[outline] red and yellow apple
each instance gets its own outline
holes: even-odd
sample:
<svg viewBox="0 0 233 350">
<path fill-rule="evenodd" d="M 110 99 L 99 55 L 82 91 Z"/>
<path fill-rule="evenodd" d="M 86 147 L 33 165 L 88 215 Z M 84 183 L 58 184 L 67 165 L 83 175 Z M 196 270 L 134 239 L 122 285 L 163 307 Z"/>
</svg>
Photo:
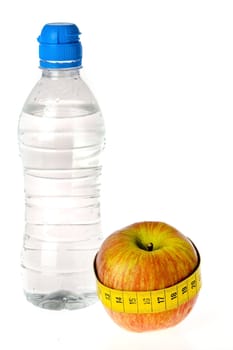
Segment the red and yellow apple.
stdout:
<svg viewBox="0 0 233 350">
<path fill-rule="evenodd" d="M 199 263 L 199 256 L 197 250 L 190 240 L 173 227 L 165 223 L 159 222 L 140 222 L 131 225 L 119 230 L 107 237 L 100 248 L 95 260 L 95 272 L 98 279 L 103 285 L 109 288 L 125 291 L 152 291 L 169 287 L 174 285 L 191 275 Z M 172 310 L 167 310 L 162 312 L 152 313 L 132 313 L 116 312 L 106 307 L 106 310 L 112 319 L 120 326 L 129 330 L 138 332 L 161 329 L 176 325 L 186 317 L 191 310 L 196 301 L 197 295 Z"/>
</svg>

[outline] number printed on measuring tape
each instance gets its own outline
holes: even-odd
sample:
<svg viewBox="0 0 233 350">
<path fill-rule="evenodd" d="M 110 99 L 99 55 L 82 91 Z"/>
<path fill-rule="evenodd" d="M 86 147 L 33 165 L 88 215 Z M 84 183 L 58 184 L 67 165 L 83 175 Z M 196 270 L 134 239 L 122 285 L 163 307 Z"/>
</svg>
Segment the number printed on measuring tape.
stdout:
<svg viewBox="0 0 233 350">
<path fill-rule="evenodd" d="M 113 311 L 128 313 L 156 313 L 174 309 L 193 298 L 197 295 L 201 287 L 200 261 L 195 271 L 188 277 L 182 281 L 170 287 L 159 290 L 149 291 L 123 291 L 109 288 L 105 286 L 97 279 L 97 293 L 99 298 L 103 304 L 105 306 Z"/>
</svg>

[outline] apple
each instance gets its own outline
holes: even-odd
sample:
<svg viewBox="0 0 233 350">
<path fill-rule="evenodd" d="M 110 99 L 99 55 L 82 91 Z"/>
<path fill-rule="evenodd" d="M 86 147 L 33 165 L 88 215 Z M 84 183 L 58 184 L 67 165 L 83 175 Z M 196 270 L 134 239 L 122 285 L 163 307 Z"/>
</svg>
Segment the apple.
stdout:
<svg viewBox="0 0 233 350">
<path fill-rule="evenodd" d="M 169 287 L 174 285 L 191 275 L 199 264 L 199 255 L 197 249 L 190 240 L 172 226 L 162 222 L 148 222 L 143 222 L 135 223 L 117 231 L 106 238 L 102 244 L 96 256 L 95 263 L 95 271 L 97 279 L 106 287 L 118 290 L 127 291 L 152 291 Z M 162 329 L 175 325 L 184 319 L 189 313 L 193 307 L 198 296 L 196 295 L 174 309 L 155 313 L 128 313 L 112 311 L 110 308 L 105 308 L 110 317 L 120 326 L 131 331 L 139 332 Z"/>
</svg>

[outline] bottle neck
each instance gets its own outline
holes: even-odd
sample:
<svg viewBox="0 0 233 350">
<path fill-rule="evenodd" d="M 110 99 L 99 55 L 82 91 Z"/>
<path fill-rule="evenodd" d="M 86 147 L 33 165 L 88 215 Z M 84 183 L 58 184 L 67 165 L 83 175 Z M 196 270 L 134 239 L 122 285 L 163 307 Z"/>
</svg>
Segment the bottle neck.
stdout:
<svg viewBox="0 0 233 350">
<path fill-rule="evenodd" d="M 42 77 L 47 78 L 59 79 L 60 78 L 69 78 L 80 77 L 80 69 L 82 68 L 71 68 L 67 69 L 42 69 Z"/>
</svg>

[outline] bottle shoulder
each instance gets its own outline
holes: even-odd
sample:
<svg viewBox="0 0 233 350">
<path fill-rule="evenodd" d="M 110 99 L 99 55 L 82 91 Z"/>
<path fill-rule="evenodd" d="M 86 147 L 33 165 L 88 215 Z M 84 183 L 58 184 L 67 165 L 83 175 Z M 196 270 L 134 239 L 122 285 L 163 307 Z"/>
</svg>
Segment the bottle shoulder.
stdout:
<svg viewBox="0 0 233 350">
<path fill-rule="evenodd" d="M 23 112 L 51 117 L 53 116 L 58 117 L 63 115 L 68 117 L 75 116 L 80 116 L 100 112 L 100 109 L 95 97 L 86 82 L 79 76 L 74 75 L 69 77 L 66 76 L 57 78 L 46 77 L 42 76 L 33 88 L 26 101 L 23 108 Z"/>
</svg>

